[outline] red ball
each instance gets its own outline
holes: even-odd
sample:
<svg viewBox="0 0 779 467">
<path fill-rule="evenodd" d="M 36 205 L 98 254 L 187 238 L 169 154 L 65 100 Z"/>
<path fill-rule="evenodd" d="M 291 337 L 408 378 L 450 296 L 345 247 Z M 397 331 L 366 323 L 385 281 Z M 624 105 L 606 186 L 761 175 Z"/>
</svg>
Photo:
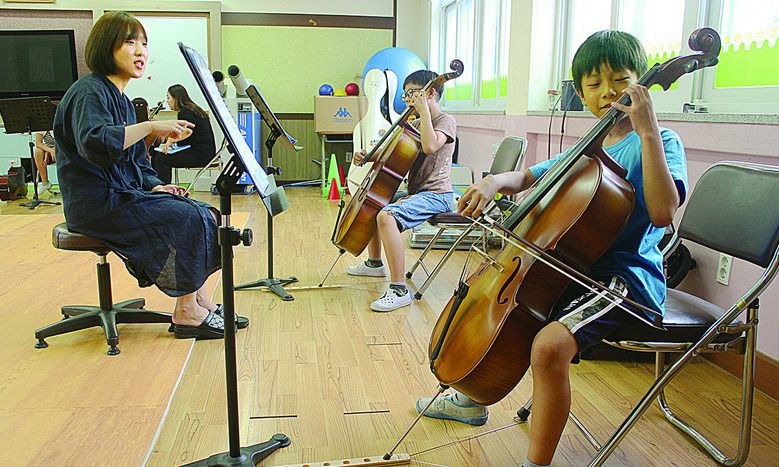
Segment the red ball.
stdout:
<svg viewBox="0 0 779 467">
<path fill-rule="evenodd" d="M 359 86 L 355 83 L 351 82 L 353 83 L 350 83 L 345 86 L 345 90 L 346 94 L 351 96 L 355 96 L 359 95 Z"/>
</svg>

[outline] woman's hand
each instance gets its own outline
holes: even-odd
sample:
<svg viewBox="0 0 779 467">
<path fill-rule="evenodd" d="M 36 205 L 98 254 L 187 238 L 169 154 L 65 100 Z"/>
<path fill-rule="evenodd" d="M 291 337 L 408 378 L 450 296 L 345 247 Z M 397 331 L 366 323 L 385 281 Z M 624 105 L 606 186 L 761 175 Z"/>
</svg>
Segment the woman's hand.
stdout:
<svg viewBox="0 0 779 467">
<path fill-rule="evenodd" d="M 180 140 L 184 139 L 190 136 L 195 125 L 192 123 L 185 120 L 164 120 L 162 121 L 154 121 L 148 122 L 151 127 L 150 135 L 151 134 L 158 136 Z"/>
<path fill-rule="evenodd" d="M 156 192 L 165 192 L 177 195 L 183 196 L 186 191 L 187 190 L 183 187 L 177 185 L 170 184 L 166 185 L 158 185 L 153 187 L 151 191 Z"/>
<path fill-rule="evenodd" d="M 480 215 L 487 203 L 493 199 L 499 190 L 499 186 L 492 175 L 489 175 L 467 189 L 458 202 L 457 208 L 461 215 L 468 217 L 475 217 Z"/>
</svg>

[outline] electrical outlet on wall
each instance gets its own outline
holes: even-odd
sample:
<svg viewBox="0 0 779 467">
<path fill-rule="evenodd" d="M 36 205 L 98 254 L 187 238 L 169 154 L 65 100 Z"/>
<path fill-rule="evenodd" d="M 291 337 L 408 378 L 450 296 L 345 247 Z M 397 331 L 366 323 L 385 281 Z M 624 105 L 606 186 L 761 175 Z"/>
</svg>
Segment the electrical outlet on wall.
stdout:
<svg viewBox="0 0 779 467">
<path fill-rule="evenodd" d="M 346 152 L 345 154 L 345 158 L 347 163 L 351 163 L 352 161 L 353 156 L 353 152 Z"/>
<path fill-rule="evenodd" d="M 729 255 L 727 255 L 720 253 L 719 257 L 719 261 L 717 266 L 716 277 L 716 281 L 724 285 L 728 285 L 732 265 L 733 257 Z"/>
</svg>

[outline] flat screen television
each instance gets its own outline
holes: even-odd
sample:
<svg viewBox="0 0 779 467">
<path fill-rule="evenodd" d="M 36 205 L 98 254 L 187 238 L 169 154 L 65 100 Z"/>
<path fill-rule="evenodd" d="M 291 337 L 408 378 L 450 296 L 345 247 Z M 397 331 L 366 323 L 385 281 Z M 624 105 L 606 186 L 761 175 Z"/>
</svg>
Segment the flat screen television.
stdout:
<svg viewBox="0 0 779 467">
<path fill-rule="evenodd" d="M 0 68 L 2 75 L 0 82 L 0 99 L 25 97 L 48 96 L 55 100 L 61 99 L 69 87 L 78 79 L 76 58 L 74 30 L 1 30 L 0 35 Z"/>
</svg>

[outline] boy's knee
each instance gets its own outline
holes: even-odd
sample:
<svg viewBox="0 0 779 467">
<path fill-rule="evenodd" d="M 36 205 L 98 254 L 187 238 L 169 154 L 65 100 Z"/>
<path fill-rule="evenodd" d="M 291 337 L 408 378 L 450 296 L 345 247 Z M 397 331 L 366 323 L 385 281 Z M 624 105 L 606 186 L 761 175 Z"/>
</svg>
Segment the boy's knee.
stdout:
<svg viewBox="0 0 779 467">
<path fill-rule="evenodd" d="M 380 211 L 377 217 L 377 223 L 381 228 L 385 228 L 394 226 L 398 226 L 392 212 L 388 211 Z"/>
<path fill-rule="evenodd" d="M 578 350 L 578 346 L 575 339 L 568 329 L 557 321 L 549 324 L 539 332 L 533 342 L 531 352 L 531 366 L 535 372 L 562 369 L 567 368 L 575 354 Z"/>
</svg>

